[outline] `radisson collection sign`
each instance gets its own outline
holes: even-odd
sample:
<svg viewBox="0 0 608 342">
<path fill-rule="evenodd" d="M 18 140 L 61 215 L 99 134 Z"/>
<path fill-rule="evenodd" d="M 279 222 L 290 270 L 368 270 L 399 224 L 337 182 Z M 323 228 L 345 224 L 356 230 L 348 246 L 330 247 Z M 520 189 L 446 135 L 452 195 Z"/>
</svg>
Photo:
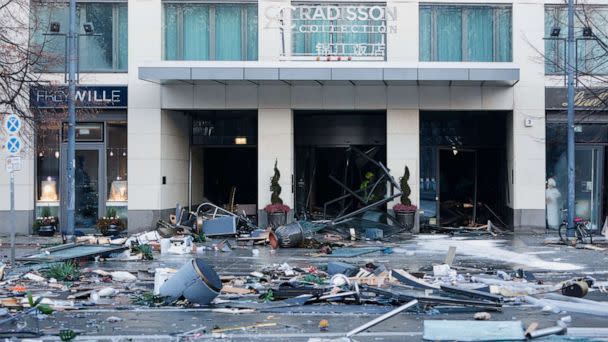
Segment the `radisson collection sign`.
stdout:
<svg viewBox="0 0 608 342">
<path fill-rule="evenodd" d="M 339 56 L 350 57 L 384 57 L 386 52 L 386 33 L 396 33 L 397 12 L 395 7 L 389 7 L 382 5 L 350 4 L 342 5 L 307 5 L 271 6 L 266 9 L 265 14 L 267 21 L 266 28 L 278 28 L 291 32 L 292 40 L 305 39 L 311 39 L 318 41 L 314 46 L 314 51 L 308 54 L 294 51 L 293 55 Z"/>
</svg>

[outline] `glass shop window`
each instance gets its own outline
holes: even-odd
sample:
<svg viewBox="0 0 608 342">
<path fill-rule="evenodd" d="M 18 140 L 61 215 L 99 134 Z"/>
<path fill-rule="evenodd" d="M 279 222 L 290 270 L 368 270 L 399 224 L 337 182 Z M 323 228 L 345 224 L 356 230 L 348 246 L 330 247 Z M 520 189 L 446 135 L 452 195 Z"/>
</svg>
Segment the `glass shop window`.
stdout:
<svg viewBox="0 0 608 342">
<path fill-rule="evenodd" d="M 512 62 L 512 30 L 511 7 L 502 6 L 450 5 L 421 5 L 419 16 L 419 35 L 420 61 L 460 61 L 483 62 Z"/>
<path fill-rule="evenodd" d="M 41 128 L 37 135 L 37 169 L 36 173 L 37 185 L 37 201 L 44 202 L 50 203 L 59 201 L 60 171 L 60 149 L 59 130 L 50 128 Z"/>
<path fill-rule="evenodd" d="M 77 18 L 79 65 L 80 72 L 127 72 L 128 57 L 127 3 L 126 2 L 81 3 L 77 4 Z M 33 3 L 30 21 L 30 28 L 32 36 L 32 41 L 35 47 L 42 50 L 42 60 L 38 61 L 38 67 L 46 72 L 65 72 L 66 40 L 65 35 L 68 30 L 68 10 L 67 3 L 54 2 L 50 3 Z M 58 32 L 51 32 L 51 23 L 59 23 Z M 85 23 L 93 25 L 86 25 L 93 31 L 85 31 Z"/>
<path fill-rule="evenodd" d="M 107 171 L 107 192 L 108 196 L 107 200 L 110 202 L 125 202 L 128 200 L 127 165 L 127 123 L 107 123 L 107 142 L 106 149 Z"/>
<path fill-rule="evenodd" d="M 76 142 L 103 142 L 104 138 L 104 134 L 103 123 L 77 123 L 75 128 Z M 68 124 L 63 122 L 62 130 L 62 134 L 63 142 L 67 142 L 68 138 Z"/>
<path fill-rule="evenodd" d="M 163 22 L 164 60 L 258 60 L 258 12 L 257 4 L 235 4 L 173 3 L 166 3 L 164 7 Z"/>
</svg>

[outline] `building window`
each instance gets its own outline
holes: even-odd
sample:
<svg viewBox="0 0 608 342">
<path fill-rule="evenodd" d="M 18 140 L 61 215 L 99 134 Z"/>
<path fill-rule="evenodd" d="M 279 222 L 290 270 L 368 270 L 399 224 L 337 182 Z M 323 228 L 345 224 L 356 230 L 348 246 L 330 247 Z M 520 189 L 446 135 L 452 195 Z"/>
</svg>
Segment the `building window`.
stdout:
<svg viewBox="0 0 608 342">
<path fill-rule="evenodd" d="M 608 38 L 605 28 L 608 23 L 608 7 L 596 6 L 585 6 L 576 9 L 574 30 L 576 61 L 575 70 L 577 74 L 608 74 L 608 49 L 606 45 Z M 545 74 L 564 75 L 566 70 L 566 40 L 568 32 L 567 19 L 567 8 L 563 6 L 545 6 Z M 591 30 L 584 32 L 585 26 Z"/>
<path fill-rule="evenodd" d="M 164 7 L 164 60 L 257 60 L 258 56 L 258 29 L 257 4 L 209 4 L 191 3 L 187 4 L 177 3 L 166 3 Z"/>
<path fill-rule="evenodd" d="M 292 56 L 309 56 L 328 57 L 333 56 L 362 58 L 377 58 L 384 59 L 386 55 L 386 32 L 394 28 L 386 22 L 396 20 L 396 13 L 392 8 L 388 8 L 384 5 L 359 3 L 355 4 L 325 4 L 321 5 L 301 4 L 294 5 L 291 18 L 292 24 Z"/>
<path fill-rule="evenodd" d="M 100 123 L 77 123 L 75 127 L 75 136 L 76 142 L 103 142 L 104 138 L 104 127 L 103 123 L 99 122 Z M 68 142 L 68 123 L 63 123 L 62 128 L 62 132 L 63 142 Z"/>
<path fill-rule="evenodd" d="M 127 3 L 115 3 L 106 2 L 102 3 L 77 3 L 77 20 L 79 64 L 79 72 L 126 72 L 128 61 L 127 57 L 128 49 L 127 10 Z M 65 72 L 66 44 L 65 34 L 69 31 L 67 4 L 61 3 L 38 3 L 33 6 L 30 22 L 33 43 L 42 51 L 41 59 L 38 64 L 38 68 L 45 72 Z M 57 22 L 61 25 L 59 34 L 49 36 L 49 30 L 51 22 Z M 94 35 L 85 35 L 83 23 L 93 23 Z"/>
<path fill-rule="evenodd" d="M 512 62 L 512 30 L 511 7 L 501 6 L 481 6 L 469 5 L 465 6 L 445 5 L 420 5 L 420 28 L 419 35 L 420 61 L 459 61 L 482 62 Z"/>
<path fill-rule="evenodd" d="M 60 132 L 58 127 L 47 126 L 49 127 L 38 127 L 36 146 L 37 159 L 36 164 L 36 186 L 37 190 L 36 203 L 36 217 L 46 217 L 50 216 L 59 217 L 60 213 L 59 207 L 60 195 L 59 190 L 61 185 L 60 174 Z"/>
<path fill-rule="evenodd" d="M 106 155 L 106 164 L 107 168 L 106 175 L 107 197 L 106 206 L 107 210 L 113 209 L 119 217 L 126 219 L 128 215 L 127 205 L 128 201 L 128 182 L 127 165 L 128 161 L 127 136 L 127 122 L 109 122 L 106 124 L 107 132 Z"/>
</svg>

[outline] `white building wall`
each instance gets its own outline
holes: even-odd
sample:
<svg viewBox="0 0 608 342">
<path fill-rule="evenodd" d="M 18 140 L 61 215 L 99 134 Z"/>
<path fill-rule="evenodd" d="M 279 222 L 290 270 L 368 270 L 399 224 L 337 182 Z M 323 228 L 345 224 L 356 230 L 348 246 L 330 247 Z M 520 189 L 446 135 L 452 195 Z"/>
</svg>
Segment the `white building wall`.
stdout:
<svg viewBox="0 0 608 342">
<path fill-rule="evenodd" d="M 544 222 L 544 171 L 545 167 L 544 84 L 558 84 L 562 79 L 545 77 L 543 64 L 537 53 L 544 50 L 544 2 L 539 0 L 513 0 L 513 60 L 521 69 L 519 83 L 512 87 L 474 86 L 428 86 L 424 85 L 382 86 L 352 85 L 346 82 L 321 85 L 311 82 L 277 86 L 244 83 L 222 85 L 217 83 L 161 85 L 139 80 L 138 67 L 146 62 L 162 60 L 162 0 L 130 0 L 129 5 L 129 73 L 113 74 L 81 74 L 81 84 L 129 84 L 128 130 L 129 224 L 133 230 L 147 226 L 179 201 L 185 204 L 183 190 L 184 173 L 172 165 L 183 165 L 184 156 L 174 154 L 186 144 L 172 130 L 183 125 L 177 114 L 160 110 L 207 109 L 258 109 L 259 140 L 258 203 L 260 209 L 269 202 L 268 186 L 275 157 L 282 172 L 283 200 L 292 207 L 291 178 L 293 171 L 293 109 L 387 109 L 387 162 L 399 178 L 404 164 L 418 164 L 416 131 L 422 110 L 514 110 L 507 126 L 510 207 L 514 209 L 515 217 L 523 221 Z M 418 63 L 419 15 L 419 1 L 388 0 L 386 5 L 397 7 L 397 32 L 388 34 L 387 61 L 431 65 L 440 63 Z M 279 27 L 267 27 L 268 7 L 291 4 L 289 0 L 259 0 L 258 14 L 259 22 L 258 48 L 260 61 L 281 63 L 282 42 Z M 34 169 L 32 157 L 17 177 L 18 189 L 17 210 L 32 211 L 34 204 Z M 7 180 L 4 170 L 0 173 L 0 219 L 8 211 Z M 412 197 L 418 199 L 417 167 L 411 167 Z M 436 0 L 443 3 L 505 3 L 498 0 L 479 1 L 467 0 Z M 177 182 L 166 187 L 161 184 L 162 176 Z M 526 117 L 534 120 L 534 127 L 523 127 Z M 290 50 L 289 32 L 285 33 L 285 49 Z M 477 63 L 445 63 L 455 67 L 471 65 Z M 44 78 L 62 81 L 63 76 L 55 74 Z M 497 67 L 501 63 L 489 63 Z"/>
<path fill-rule="evenodd" d="M 137 70 L 139 65 L 146 61 L 161 60 L 161 43 L 162 31 L 161 0 L 133 0 L 128 2 L 128 21 L 129 46 L 128 57 L 129 61 L 128 86 L 128 142 L 129 150 L 128 157 L 129 227 L 131 231 L 149 228 L 152 223 L 160 217 L 160 211 L 163 207 L 162 166 L 162 120 L 160 86 L 156 84 L 139 80 Z"/>
<path fill-rule="evenodd" d="M 510 192 L 513 197 L 512 208 L 514 212 L 514 226 L 545 226 L 545 202 L 544 198 L 545 170 L 545 96 L 544 63 L 536 56 L 544 51 L 544 1 L 538 1 L 518 0 L 513 3 L 513 58 L 520 68 L 520 81 L 513 87 L 514 93 L 514 108 L 512 118 L 511 141 L 509 160 L 511 168 L 512 183 Z M 523 122 L 527 119 L 533 119 L 533 127 L 525 127 Z"/>
</svg>

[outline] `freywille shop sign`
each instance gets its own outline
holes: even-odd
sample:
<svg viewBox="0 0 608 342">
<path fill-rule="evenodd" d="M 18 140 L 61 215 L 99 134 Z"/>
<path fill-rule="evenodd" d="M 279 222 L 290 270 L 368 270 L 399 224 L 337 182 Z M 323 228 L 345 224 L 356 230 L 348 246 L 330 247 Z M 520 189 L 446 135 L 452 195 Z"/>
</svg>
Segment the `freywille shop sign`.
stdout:
<svg viewBox="0 0 608 342">
<path fill-rule="evenodd" d="M 396 8 L 382 5 L 363 5 L 309 5 L 271 6 L 266 9 L 265 14 L 267 21 L 266 28 L 278 28 L 291 31 L 293 40 L 304 39 L 316 39 L 320 41 L 313 46 L 315 53 L 294 53 L 294 55 L 339 56 L 351 56 L 384 57 L 386 50 L 386 34 L 397 32 L 396 23 L 397 17 Z M 343 34 L 347 39 L 337 39 L 333 42 L 333 38 Z M 378 38 L 369 40 L 370 35 Z"/>
<path fill-rule="evenodd" d="M 577 110 L 596 110 L 601 109 L 608 110 L 608 88 L 593 88 L 591 89 L 576 89 L 575 92 L 574 105 Z M 545 93 L 546 109 L 554 109 L 563 110 L 567 108 L 567 88 L 546 88 Z"/>
<path fill-rule="evenodd" d="M 127 86 L 78 86 L 76 89 L 75 100 L 76 106 L 82 108 L 127 108 Z M 67 106 L 67 98 L 68 90 L 67 86 L 46 86 L 42 87 L 33 87 L 30 91 L 30 106 L 34 108 L 63 108 Z"/>
</svg>

